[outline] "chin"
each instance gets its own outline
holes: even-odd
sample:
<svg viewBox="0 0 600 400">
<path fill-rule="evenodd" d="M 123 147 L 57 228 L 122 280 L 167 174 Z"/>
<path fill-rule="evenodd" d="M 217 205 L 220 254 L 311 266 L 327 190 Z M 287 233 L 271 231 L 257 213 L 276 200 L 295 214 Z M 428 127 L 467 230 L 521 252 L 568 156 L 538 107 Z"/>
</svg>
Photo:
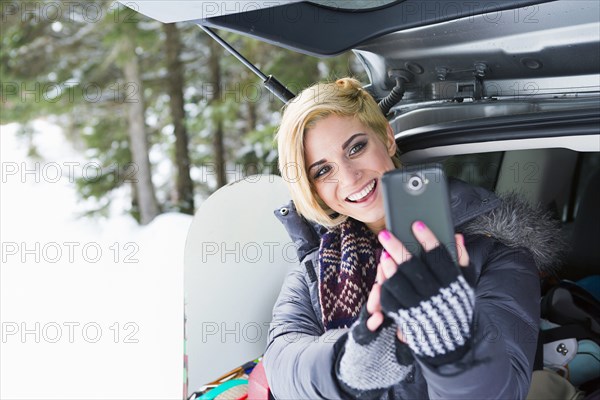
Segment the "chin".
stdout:
<svg viewBox="0 0 600 400">
<path fill-rule="evenodd" d="M 357 216 L 353 216 L 353 218 L 357 220 L 366 224 L 373 224 L 377 223 L 381 221 L 385 222 L 385 215 L 383 214 L 379 214 L 379 213 L 374 215 L 372 214 Z"/>
</svg>

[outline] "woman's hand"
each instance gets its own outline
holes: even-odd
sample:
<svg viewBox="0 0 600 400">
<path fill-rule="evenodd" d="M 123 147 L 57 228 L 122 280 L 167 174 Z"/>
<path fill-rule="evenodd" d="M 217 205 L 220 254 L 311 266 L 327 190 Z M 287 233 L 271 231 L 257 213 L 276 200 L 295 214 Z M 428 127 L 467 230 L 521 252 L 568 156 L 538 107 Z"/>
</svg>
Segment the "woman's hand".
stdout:
<svg viewBox="0 0 600 400">
<path fill-rule="evenodd" d="M 412 257 L 403 244 L 386 231 L 380 232 L 379 238 L 384 248 L 380 263 L 381 275 L 385 280 L 370 301 L 382 314 L 393 319 L 399 330 L 398 337 L 408 345 L 415 356 L 432 365 L 440 365 L 458 360 L 464 355 L 470 346 L 471 328 L 474 311 L 474 291 L 465 274 L 457 268 L 450 254 L 445 247 L 440 246 L 435 236 L 423 222 L 417 221 L 412 226 L 415 237 L 421 244 L 424 251 L 418 258 Z M 460 267 L 469 266 L 469 257 L 464 246 L 464 238 L 457 234 L 456 239 Z"/>
<path fill-rule="evenodd" d="M 384 319 L 381 307 L 380 299 L 381 293 L 381 285 L 388 279 L 395 274 L 399 264 L 409 260 L 412 256 L 401 242 L 388 231 L 384 230 L 379 233 L 379 239 L 384 248 L 378 265 L 376 281 L 371 290 L 367 303 L 367 309 L 371 315 L 367 322 L 367 326 L 369 330 L 374 331 L 380 326 Z M 431 251 L 440 244 L 431 230 L 422 223 L 418 221 L 413 224 L 413 231 L 416 238 L 422 245 L 425 251 Z M 469 256 L 464 244 L 464 238 L 461 233 L 455 235 L 459 265 L 466 268 L 469 264 Z M 398 333 L 398 338 L 404 342 L 404 335 L 399 328 Z"/>
<path fill-rule="evenodd" d="M 412 256 L 401 242 L 387 230 L 384 230 L 379 233 L 378 238 L 385 250 L 382 254 L 383 274 L 388 278 L 392 276 L 396 271 L 398 265 L 409 260 Z M 439 242 L 431 230 L 421 221 L 416 221 L 412 227 L 414 236 L 422 246 L 425 252 L 430 252 L 439 245 Z M 469 256 L 464 245 L 464 237 L 460 234 L 456 234 L 455 236 L 459 265 L 466 268 L 469 264 Z"/>
<path fill-rule="evenodd" d="M 384 320 L 384 316 L 382 312 L 380 301 L 381 288 L 381 284 L 387 279 L 383 274 L 381 267 L 381 261 L 377 268 L 377 275 L 376 280 L 372 288 L 367 301 L 367 310 L 371 315 L 368 319 L 366 323 L 368 329 L 373 332 L 378 329 Z"/>
</svg>

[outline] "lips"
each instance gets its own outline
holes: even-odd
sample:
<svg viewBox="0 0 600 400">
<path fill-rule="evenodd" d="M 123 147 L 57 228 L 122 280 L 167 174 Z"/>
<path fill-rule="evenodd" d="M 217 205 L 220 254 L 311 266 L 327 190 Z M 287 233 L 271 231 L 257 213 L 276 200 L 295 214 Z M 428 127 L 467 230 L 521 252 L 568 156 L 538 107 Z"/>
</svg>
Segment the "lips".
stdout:
<svg viewBox="0 0 600 400">
<path fill-rule="evenodd" d="M 355 203 L 359 203 L 366 200 L 374 191 L 376 187 L 377 181 L 376 179 L 373 179 L 370 183 L 366 185 L 363 189 L 356 193 L 350 195 L 346 198 L 346 202 L 347 201 Z"/>
</svg>

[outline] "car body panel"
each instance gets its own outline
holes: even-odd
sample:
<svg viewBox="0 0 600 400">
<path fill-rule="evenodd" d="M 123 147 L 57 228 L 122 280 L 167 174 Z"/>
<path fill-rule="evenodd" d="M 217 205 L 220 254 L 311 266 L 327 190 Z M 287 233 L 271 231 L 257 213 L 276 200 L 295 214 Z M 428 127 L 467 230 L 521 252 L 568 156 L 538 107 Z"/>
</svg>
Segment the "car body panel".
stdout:
<svg viewBox="0 0 600 400">
<path fill-rule="evenodd" d="M 484 13 L 493 13 L 540 3 L 548 0 L 513 0 L 501 1 L 483 0 L 475 2 L 459 2 L 408 0 L 404 0 L 371 10 L 350 10 L 346 8 L 325 7 L 309 2 L 302 2 L 291 4 L 284 4 L 268 9 L 255 10 L 235 15 L 230 14 L 211 18 L 197 22 L 203 25 L 230 30 L 303 53 L 315 56 L 332 56 L 357 47 L 361 43 L 389 33 L 435 24 L 463 17 L 470 17 Z"/>
<path fill-rule="evenodd" d="M 574 92 L 596 92 L 600 90 L 598 75 L 600 68 L 600 1 L 555 1 L 501 12 L 476 15 L 413 29 L 400 31 L 363 43 L 355 49 L 369 73 L 375 96 L 382 97 L 390 88 L 389 71 L 403 74 L 408 80 L 404 102 L 449 99 L 460 97 L 456 86 L 473 84 L 475 79 L 479 80 L 482 87 L 481 97 L 494 96 L 498 97 L 532 93 L 553 95 Z"/>
</svg>

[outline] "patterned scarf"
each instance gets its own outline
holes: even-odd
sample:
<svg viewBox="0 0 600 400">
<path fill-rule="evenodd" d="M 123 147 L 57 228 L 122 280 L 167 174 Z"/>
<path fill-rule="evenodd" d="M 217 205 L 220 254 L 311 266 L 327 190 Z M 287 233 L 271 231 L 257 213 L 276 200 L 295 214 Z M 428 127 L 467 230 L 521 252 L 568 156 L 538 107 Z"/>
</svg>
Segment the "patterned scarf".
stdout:
<svg viewBox="0 0 600 400">
<path fill-rule="evenodd" d="M 361 222 L 349 218 L 337 227 L 326 232 L 321 238 L 319 253 L 319 286 L 320 300 L 323 317 L 323 323 L 326 330 L 348 327 L 355 321 L 358 316 L 362 306 L 366 301 L 376 277 L 377 261 L 376 253 L 380 252 L 381 246 L 373 233 Z"/>
</svg>

